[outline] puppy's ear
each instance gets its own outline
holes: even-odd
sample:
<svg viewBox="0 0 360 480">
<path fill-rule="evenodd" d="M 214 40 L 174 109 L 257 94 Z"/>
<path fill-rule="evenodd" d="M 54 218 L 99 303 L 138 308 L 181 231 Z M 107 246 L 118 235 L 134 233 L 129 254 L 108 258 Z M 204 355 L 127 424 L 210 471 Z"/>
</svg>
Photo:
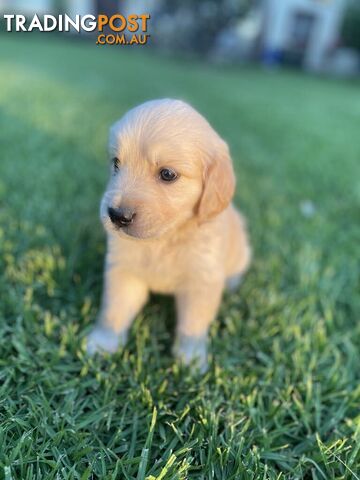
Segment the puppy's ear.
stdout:
<svg viewBox="0 0 360 480">
<path fill-rule="evenodd" d="M 224 210 L 229 204 L 234 194 L 235 188 L 235 177 L 228 147 L 226 143 L 222 141 L 216 146 L 215 153 L 205 171 L 204 188 L 202 196 L 200 200 L 198 211 L 198 216 L 200 221 L 206 221 Z"/>
</svg>

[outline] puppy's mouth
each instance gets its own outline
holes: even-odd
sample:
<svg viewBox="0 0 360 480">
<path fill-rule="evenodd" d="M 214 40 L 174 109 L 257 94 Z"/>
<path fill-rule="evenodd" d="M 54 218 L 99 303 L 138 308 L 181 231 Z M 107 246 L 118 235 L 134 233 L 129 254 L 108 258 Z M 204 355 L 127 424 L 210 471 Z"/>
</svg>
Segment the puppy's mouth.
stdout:
<svg viewBox="0 0 360 480">
<path fill-rule="evenodd" d="M 127 237 L 137 237 L 133 230 L 134 230 L 131 225 L 129 226 L 121 226 L 114 224 L 110 219 L 110 221 L 106 221 L 106 225 L 107 229 L 120 235 L 120 236 Z"/>
<path fill-rule="evenodd" d="M 142 239 L 143 237 L 137 234 L 135 230 L 130 227 L 121 227 L 114 226 L 113 230 L 119 235 L 122 237 L 132 238 L 137 239 Z"/>
<path fill-rule="evenodd" d="M 155 224 L 157 222 L 151 222 L 150 218 L 146 221 L 147 217 L 136 215 L 130 223 L 123 222 L 119 223 L 116 219 L 110 217 L 108 207 L 103 207 L 101 211 L 101 220 L 106 231 L 117 236 L 124 238 L 138 240 L 154 239 L 160 237 L 167 230 L 165 225 Z"/>
<path fill-rule="evenodd" d="M 121 237 L 126 238 L 137 240 L 147 240 L 155 238 L 157 236 L 149 232 L 140 232 L 134 228 L 128 227 L 124 227 L 126 228 L 116 228 L 112 230 L 118 235 Z"/>
<path fill-rule="evenodd" d="M 133 239 L 138 240 L 144 240 L 149 238 L 153 238 L 154 235 L 151 232 L 143 231 L 136 225 L 132 224 L 128 226 L 120 226 L 113 223 L 108 217 L 104 217 L 103 221 L 105 228 L 108 232 L 115 234 L 123 238 Z"/>
<path fill-rule="evenodd" d="M 144 229 L 137 225 L 133 225 L 126 227 L 122 227 L 120 228 L 110 223 L 109 221 L 107 229 L 113 233 L 125 239 L 125 238 L 133 240 L 142 241 L 152 240 L 160 237 L 162 233 L 159 229 L 155 230 L 151 229 Z"/>
</svg>

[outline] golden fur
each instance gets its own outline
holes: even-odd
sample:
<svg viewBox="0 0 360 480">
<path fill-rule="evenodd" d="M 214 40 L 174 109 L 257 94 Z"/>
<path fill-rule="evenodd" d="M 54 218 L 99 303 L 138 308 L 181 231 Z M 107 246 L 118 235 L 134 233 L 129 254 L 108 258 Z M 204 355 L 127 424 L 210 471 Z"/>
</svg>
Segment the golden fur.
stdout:
<svg viewBox="0 0 360 480">
<path fill-rule="evenodd" d="M 203 117 L 190 106 L 182 101 L 166 99 L 147 102 L 133 109 L 111 128 L 109 142 L 110 157 L 118 160 L 112 168 L 109 183 L 101 203 L 101 218 L 108 235 L 108 247 L 105 264 L 104 291 L 98 324 L 88 339 L 88 350 L 92 353 L 100 349 L 113 351 L 126 340 L 127 331 L 136 315 L 146 302 L 149 291 L 175 295 L 177 309 L 177 340 L 175 344 L 175 354 L 187 363 L 197 358 L 201 370 L 206 368 L 206 340 L 208 327 L 216 315 L 226 281 L 241 276 L 249 266 L 250 250 L 244 222 L 240 214 L 230 202 L 235 188 L 235 179 L 228 147 Z M 133 222 L 124 228 L 117 228 L 109 218 L 108 207 L 130 209 L 136 213 Z M 161 168 L 171 168 L 179 177 L 173 182 L 165 182 L 158 177 Z"/>
</svg>

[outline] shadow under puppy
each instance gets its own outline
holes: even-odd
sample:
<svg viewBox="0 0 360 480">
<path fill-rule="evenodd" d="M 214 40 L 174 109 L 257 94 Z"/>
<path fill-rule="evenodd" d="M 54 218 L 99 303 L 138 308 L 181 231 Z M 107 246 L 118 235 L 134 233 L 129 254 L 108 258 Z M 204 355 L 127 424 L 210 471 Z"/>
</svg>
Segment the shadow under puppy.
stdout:
<svg viewBox="0 0 360 480">
<path fill-rule="evenodd" d="M 179 100 L 163 99 L 147 102 L 131 110 L 110 129 L 109 148 L 111 160 L 111 176 L 101 203 L 100 215 L 107 233 L 107 248 L 103 297 L 98 323 L 88 338 L 88 352 L 92 354 L 99 350 L 113 352 L 126 342 L 128 330 L 134 318 L 147 300 L 149 292 L 175 295 L 177 311 L 177 335 L 174 352 L 186 365 L 196 359 L 199 369 L 206 370 L 207 360 L 206 346 L 208 329 L 217 312 L 225 284 L 237 284 L 250 263 L 250 249 L 243 219 L 231 203 L 235 187 L 235 177 L 227 145 L 204 118 L 189 105 Z"/>
</svg>

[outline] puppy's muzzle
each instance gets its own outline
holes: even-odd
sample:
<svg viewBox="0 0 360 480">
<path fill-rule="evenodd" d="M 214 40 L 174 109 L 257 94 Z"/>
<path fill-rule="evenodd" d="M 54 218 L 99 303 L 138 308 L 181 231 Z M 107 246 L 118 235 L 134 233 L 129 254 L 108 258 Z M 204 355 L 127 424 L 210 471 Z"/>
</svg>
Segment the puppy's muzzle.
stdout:
<svg viewBox="0 0 360 480">
<path fill-rule="evenodd" d="M 126 227 L 133 223 L 134 219 L 136 215 L 134 211 L 132 209 L 128 208 L 117 208 L 109 207 L 108 210 L 108 214 L 111 221 L 114 225 L 120 228 Z"/>
</svg>

